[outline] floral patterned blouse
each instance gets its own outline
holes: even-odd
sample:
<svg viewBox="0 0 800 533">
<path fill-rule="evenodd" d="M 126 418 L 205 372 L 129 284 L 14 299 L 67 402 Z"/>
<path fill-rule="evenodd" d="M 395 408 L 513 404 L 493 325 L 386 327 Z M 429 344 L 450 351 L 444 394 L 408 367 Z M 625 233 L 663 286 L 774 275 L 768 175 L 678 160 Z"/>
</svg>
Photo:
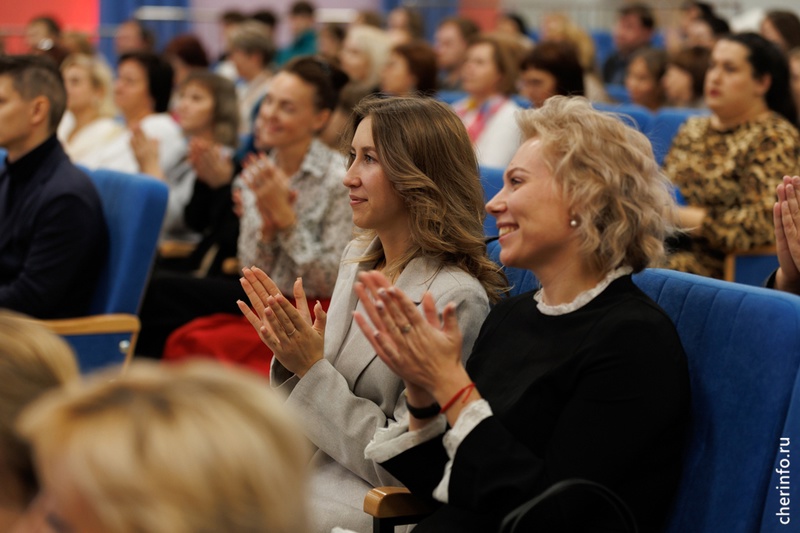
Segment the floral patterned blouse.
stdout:
<svg viewBox="0 0 800 533">
<path fill-rule="evenodd" d="M 722 278 L 724 255 L 735 250 L 744 250 L 774 244 L 774 231 L 772 219 L 772 208 L 776 198 L 776 188 L 785 174 L 800 174 L 800 135 L 795 127 L 777 113 L 771 112 L 723 132 L 711 126 L 711 117 L 691 117 L 679 131 L 664 162 L 664 170 L 679 188 L 688 205 L 706 208 L 707 214 L 697 235 L 683 239 L 680 245 L 667 259 L 667 267 L 711 277 Z"/>
<path fill-rule="evenodd" d="M 315 139 L 310 146 L 299 171 L 290 178 L 290 187 L 298 193 L 295 208 L 297 219 L 296 224 L 290 228 L 277 232 L 272 240 L 264 242 L 261 235 L 262 219 L 257 207 L 254 193 L 238 178 L 233 186 L 241 188 L 243 213 L 240 222 L 240 233 L 238 243 L 238 258 L 241 266 L 258 266 L 272 278 L 284 294 L 291 295 L 296 277 L 302 277 L 305 291 L 309 298 L 330 298 L 337 276 L 341 256 L 346 245 L 353 238 L 352 215 L 349 204 L 349 193 L 342 183 L 346 171 L 345 162 L 342 156 Z"/>
</svg>

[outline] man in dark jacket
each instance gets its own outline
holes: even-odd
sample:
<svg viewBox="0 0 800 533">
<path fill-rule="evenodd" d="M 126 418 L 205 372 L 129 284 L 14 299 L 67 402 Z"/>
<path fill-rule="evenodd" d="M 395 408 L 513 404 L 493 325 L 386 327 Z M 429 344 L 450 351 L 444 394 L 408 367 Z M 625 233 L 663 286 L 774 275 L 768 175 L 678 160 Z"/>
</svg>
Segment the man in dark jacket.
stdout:
<svg viewBox="0 0 800 533">
<path fill-rule="evenodd" d="M 8 151 L 4 165 L 0 164 L 0 306 L 41 318 L 60 318 L 83 315 L 87 312 L 100 270 L 107 258 L 108 233 L 99 196 L 89 177 L 72 164 L 54 134 L 66 106 L 66 94 L 60 73 L 48 59 L 31 56 L 7 56 L 0 59 L 0 146 Z"/>
</svg>

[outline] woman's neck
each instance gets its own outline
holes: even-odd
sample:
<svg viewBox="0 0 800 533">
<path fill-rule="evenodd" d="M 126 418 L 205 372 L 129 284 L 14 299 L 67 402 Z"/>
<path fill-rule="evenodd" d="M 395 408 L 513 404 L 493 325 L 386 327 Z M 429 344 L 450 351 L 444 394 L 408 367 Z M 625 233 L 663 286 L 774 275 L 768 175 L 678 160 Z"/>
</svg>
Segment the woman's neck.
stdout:
<svg viewBox="0 0 800 533">
<path fill-rule="evenodd" d="M 597 286 L 605 277 L 606 273 L 597 272 L 584 262 L 572 261 L 565 267 L 556 264 L 537 270 L 535 273 L 541 284 L 542 290 L 542 301 L 549 306 L 555 306 L 569 303 L 573 301 L 582 293 Z"/>
<path fill-rule="evenodd" d="M 277 148 L 273 150 L 273 155 L 277 166 L 289 177 L 298 172 L 307 153 L 313 141 L 313 136 L 288 146 L 281 148 Z"/>
<path fill-rule="evenodd" d="M 400 260 L 409 249 L 411 245 L 411 239 L 406 225 L 398 223 L 396 228 L 389 230 L 382 230 L 376 232 L 379 239 L 380 239 L 384 255 L 384 262 L 383 266 L 391 265 Z M 395 278 L 390 281 L 394 282 Z"/>
<path fill-rule="evenodd" d="M 98 109 L 93 106 L 87 106 L 86 108 L 79 110 L 71 110 L 75 120 L 75 125 L 69 136 L 70 140 L 83 128 L 100 117 Z"/>
<path fill-rule="evenodd" d="M 489 100 L 494 97 L 499 96 L 499 94 L 494 92 L 487 93 L 474 93 L 470 95 L 470 97 L 476 108 L 479 108 L 485 104 Z"/>
<path fill-rule="evenodd" d="M 753 105 L 742 112 L 724 117 L 715 112 L 712 116 L 712 125 L 719 130 L 728 130 L 745 123 L 753 120 L 768 112 L 769 108 L 764 101 L 760 100 Z"/>
<path fill-rule="evenodd" d="M 149 115 L 154 114 L 153 110 L 148 108 L 140 108 L 131 111 L 131 112 L 123 114 L 126 124 L 129 128 L 136 124 L 140 122 Z"/>
</svg>

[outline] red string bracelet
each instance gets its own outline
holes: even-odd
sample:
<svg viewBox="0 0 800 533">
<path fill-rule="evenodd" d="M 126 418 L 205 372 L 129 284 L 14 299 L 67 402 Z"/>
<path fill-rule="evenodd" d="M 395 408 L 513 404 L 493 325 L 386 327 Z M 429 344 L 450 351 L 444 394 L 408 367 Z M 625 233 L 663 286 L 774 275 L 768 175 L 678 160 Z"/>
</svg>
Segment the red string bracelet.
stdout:
<svg viewBox="0 0 800 533">
<path fill-rule="evenodd" d="M 465 402 L 471 391 L 476 386 L 474 382 L 470 382 L 470 383 L 458 391 L 440 410 L 440 414 L 444 414 L 448 409 L 454 405 L 459 398 L 466 392 L 466 396 L 464 398 Z"/>
</svg>

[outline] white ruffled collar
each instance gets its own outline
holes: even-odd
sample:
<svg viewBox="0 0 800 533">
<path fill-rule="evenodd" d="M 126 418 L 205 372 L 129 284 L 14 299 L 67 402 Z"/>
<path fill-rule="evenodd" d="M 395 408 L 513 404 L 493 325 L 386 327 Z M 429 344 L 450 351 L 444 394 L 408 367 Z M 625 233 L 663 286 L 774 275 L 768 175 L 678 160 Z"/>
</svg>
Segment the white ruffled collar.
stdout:
<svg viewBox="0 0 800 533">
<path fill-rule="evenodd" d="M 630 274 L 633 270 L 630 266 L 624 266 L 616 269 L 608 273 L 606 277 L 602 280 L 594 287 L 582 292 L 571 302 L 552 306 L 547 304 L 542 301 L 542 291 L 540 290 L 535 293 L 533 297 L 537 304 L 537 308 L 542 314 L 552 316 L 558 316 L 570 313 L 579 309 L 585 306 L 601 293 L 615 280 L 623 276 Z"/>
</svg>

